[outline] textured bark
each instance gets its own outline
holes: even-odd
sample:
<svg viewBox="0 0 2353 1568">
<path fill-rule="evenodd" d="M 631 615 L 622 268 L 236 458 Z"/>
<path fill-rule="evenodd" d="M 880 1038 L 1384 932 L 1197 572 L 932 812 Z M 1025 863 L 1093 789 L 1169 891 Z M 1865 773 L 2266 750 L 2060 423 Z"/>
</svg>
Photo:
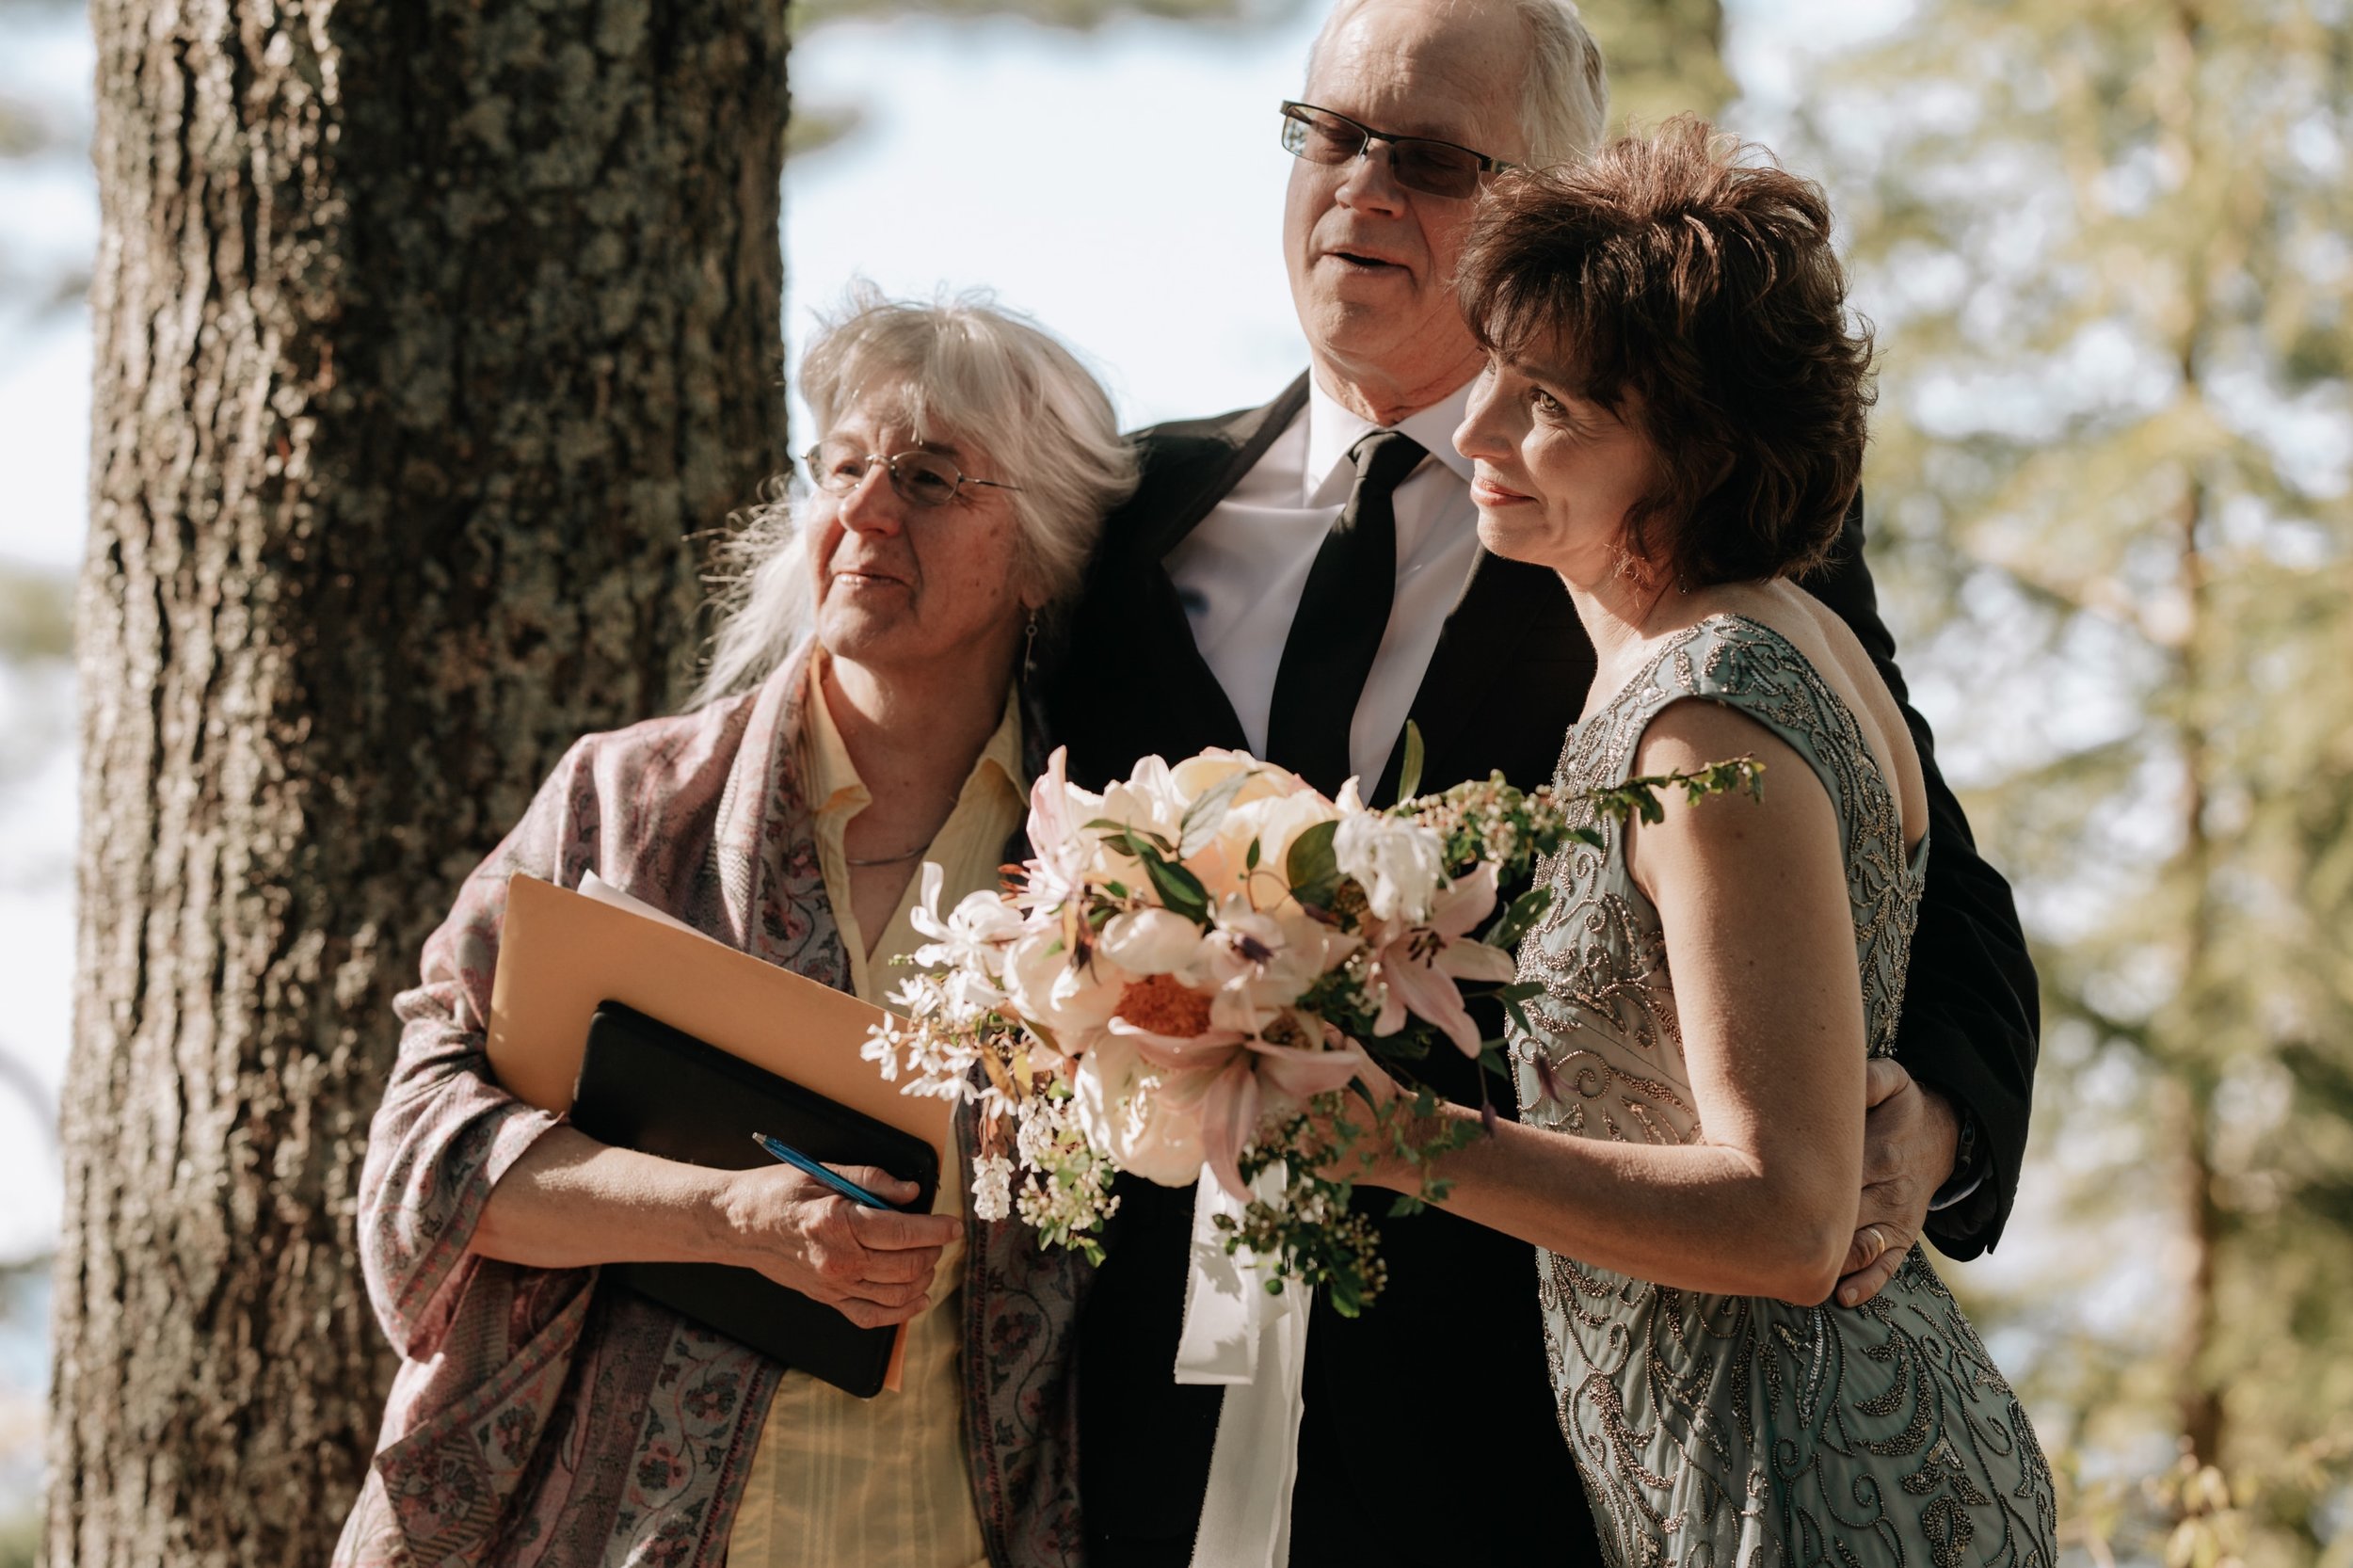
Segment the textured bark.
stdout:
<svg viewBox="0 0 2353 1568">
<path fill-rule="evenodd" d="M 394 1044 L 390 1004 L 455 888 L 571 737 L 670 707 L 694 655 L 698 568 L 691 536 L 745 500 L 782 453 L 779 212 L 785 36 L 781 7 L 725 0 L 96 0 L 103 244 L 97 274 L 92 531 L 78 608 L 85 742 L 76 1029 L 65 1106 L 67 1207 L 58 1266 L 47 1559 L 54 1565 L 323 1561 L 366 1463 L 391 1361 L 365 1301 L 350 1231 L 363 1138 Z"/>
</svg>

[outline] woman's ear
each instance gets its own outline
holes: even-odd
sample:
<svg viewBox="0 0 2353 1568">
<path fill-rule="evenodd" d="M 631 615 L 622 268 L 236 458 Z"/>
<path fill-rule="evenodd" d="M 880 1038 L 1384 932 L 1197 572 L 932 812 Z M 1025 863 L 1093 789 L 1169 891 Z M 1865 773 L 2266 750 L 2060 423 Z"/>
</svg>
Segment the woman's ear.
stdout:
<svg viewBox="0 0 2353 1568">
<path fill-rule="evenodd" d="M 1022 560 L 1016 566 L 1020 584 L 1016 598 L 1025 618 L 1035 618 L 1041 616 L 1053 597 L 1042 579 L 1042 574 L 1033 562 Z"/>
</svg>

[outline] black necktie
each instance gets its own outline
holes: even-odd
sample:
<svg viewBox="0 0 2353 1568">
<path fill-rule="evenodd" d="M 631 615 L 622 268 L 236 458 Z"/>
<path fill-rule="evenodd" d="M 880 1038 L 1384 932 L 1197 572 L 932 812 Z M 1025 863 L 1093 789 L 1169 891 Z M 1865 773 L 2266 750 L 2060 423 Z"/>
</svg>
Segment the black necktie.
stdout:
<svg viewBox="0 0 2353 1568">
<path fill-rule="evenodd" d="M 1393 599 L 1396 568 L 1394 490 L 1427 454 L 1415 440 L 1398 431 L 1374 431 L 1350 451 L 1358 475 L 1346 504 L 1319 548 L 1289 631 L 1273 688 L 1268 728 L 1268 759 L 1293 771 L 1328 794 L 1350 776 L 1350 733 L 1357 703 L 1385 633 Z"/>
</svg>

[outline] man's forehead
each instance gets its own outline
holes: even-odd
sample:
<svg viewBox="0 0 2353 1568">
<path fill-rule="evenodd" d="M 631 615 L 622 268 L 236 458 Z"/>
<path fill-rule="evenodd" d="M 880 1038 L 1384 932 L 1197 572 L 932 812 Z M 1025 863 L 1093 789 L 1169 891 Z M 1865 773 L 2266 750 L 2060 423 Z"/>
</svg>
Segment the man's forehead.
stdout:
<svg viewBox="0 0 2353 1568">
<path fill-rule="evenodd" d="M 1456 141 L 1481 136 L 1490 144 L 1508 138 L 1517 152 L 1520 87 L 1525 56 L 1525 28 L 1509 5 L 1441 0 L 1367 0 L 1350 9 L 1322 40 L 1310 67 L 1305 100 L 1365 119 L 1378 129 Z M 1510 156 L 1496 146 L 1478 149 Z"/>
</svg>

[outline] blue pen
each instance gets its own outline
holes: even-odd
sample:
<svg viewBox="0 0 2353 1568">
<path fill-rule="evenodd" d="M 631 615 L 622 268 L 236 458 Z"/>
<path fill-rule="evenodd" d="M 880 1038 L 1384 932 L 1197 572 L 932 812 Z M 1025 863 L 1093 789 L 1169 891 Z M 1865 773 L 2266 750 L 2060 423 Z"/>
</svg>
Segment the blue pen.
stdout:
<svg viewBox="0 0 2353 1568">
<path fill-rule="evenodd" d="M 761 1132 L 753 1132 L 753 1140 L 772 1157 L 823 1182 L 849 1200 L 869 1208 L 894 1210 L 897 1207 L 824 1165 L 788 1144 Z"/>
</svg>

